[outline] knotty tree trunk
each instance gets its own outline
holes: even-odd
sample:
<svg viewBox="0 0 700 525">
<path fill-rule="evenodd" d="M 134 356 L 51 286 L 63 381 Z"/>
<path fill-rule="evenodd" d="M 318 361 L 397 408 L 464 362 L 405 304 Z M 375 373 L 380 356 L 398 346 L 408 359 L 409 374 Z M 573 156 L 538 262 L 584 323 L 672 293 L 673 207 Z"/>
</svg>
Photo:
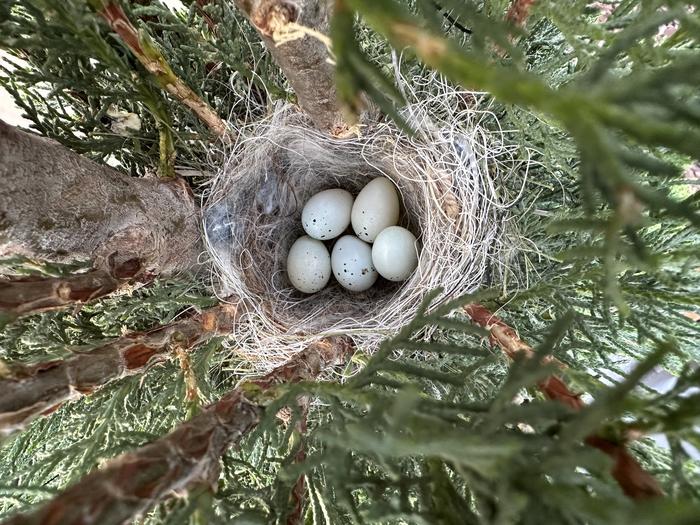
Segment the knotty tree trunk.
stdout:
<svg viewBox="0 0 700 525">
<path fill-rule="evenodd" d="M 262 378 L 246 382 L 167 435 L 133 452 L 122 455 L 87 476 L 33 513 L 19 515 L 5 521 L 3 525 L 28 525 L 71 524 L 92 525 L 130 523 L 163 500 L 203 484 L 213 484 L 218 479 L 220 457 L 229 447 L 238 443 L 244 435 L 257 425 L 263 415 L 265 395 L 278 384 L 315 379 L 322 370 L 346 360 L 353 351 L 349 341 L 343 338 L 335 338 L 314 343 L 284 364 Z"/>
<path fill-rule="evenodd" d="M 128 176 L 106 166 L 100 165 L 71 151 L 51 140 L 18 130 L 0 121 L 0 257 L 25 256 L 33 259 L 62 263 L 89 263 L 112 278 L 147 280 L 156 275 L 171 275 L 194 267 L 201 248 L 199 218 L 192 194 L 182 180 L 137 178 Z"/>
</svg>

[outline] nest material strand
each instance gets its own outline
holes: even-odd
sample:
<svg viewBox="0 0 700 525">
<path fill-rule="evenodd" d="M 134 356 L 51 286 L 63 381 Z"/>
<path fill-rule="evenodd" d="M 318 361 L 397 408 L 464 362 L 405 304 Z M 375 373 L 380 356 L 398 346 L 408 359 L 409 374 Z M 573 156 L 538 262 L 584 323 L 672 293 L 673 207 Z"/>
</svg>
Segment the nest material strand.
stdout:
<svg viewBox="0 0 700 525">
<path fill-rule="evenodd" d="M 273 368 L 304 347 L 311 340 L 334 334 L 350 334 L 366 351 L 410 320 L 427 292 L 440 287 L 443 291 L 437 301 L 472 291 L 484 285 L 504 282 L 517 246 L 507 211 L 517 197 L 509 196 L 503 181 L 527 170 L 527 162 L 515 159 L 516 147 L 508 146 L 493 114 L 477 109 L 479 94 L 457 91 L 435 78 L 412 80 L 413 89 L 402 86 L 411 102 L 402 114 L 418 133 L 410 137 L 388 122 L 365 129 L 362 138 L 336 139 L 317 132 L 294 106 L 279 104 L 268 119 L 243 128 L 213 183 L 204 210 L 206 244 L 216 273 L 219 297 L 240 297 L 248 312 L 236 335 L 237 351 L 246 355 L 259 371 Z M 356 195 L 367 182 L 381 175 L 393 180 L 402 197 L 402 224 L 417 236 L 421 247 L 418 268 L 408 281 L 397 283 L 384 282 L 363 293 L 350 293 L 332 280 L 328 287 L 314 295 L 305 295 L 292 288 L 285 273 L 286 257 L 291 244 L 303 233 L 300 217 L 303 206 L 314 193 L 331 188 L 344 188 Z"/>
</svg>

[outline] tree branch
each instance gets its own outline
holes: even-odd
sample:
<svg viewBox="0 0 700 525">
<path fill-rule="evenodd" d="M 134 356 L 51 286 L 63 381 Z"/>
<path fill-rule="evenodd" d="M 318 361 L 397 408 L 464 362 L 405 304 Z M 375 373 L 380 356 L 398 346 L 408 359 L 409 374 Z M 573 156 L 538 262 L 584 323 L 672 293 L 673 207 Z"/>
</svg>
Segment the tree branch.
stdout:
<svg viewBox="0 0 700 525">
<path fill-rule="evenodd" d="M 32 277 L 12 278 L 5 280 L 0 280 L 0 312 L 5 313 L 5 321 L 10 320 L 23 315 L 59 309 L 69 305 L 86 303 L 112 293 L 131 281 L 140 269 L 140 263 L 134 259 L 131 273 L 124 272 L 115 274 L 102 270 L 95 270 L 67 277 L 51 278 Z"/>
<path fill-rule="evenodd" d="M 663 495 L 663 491 L 654 477 L 646 471 L 626 449 L 624 443 L 615 442 L 593 434 L 585 439 L 586 444 L 600 450 L 612 458 L 613 464 L 612 474 L 626 495 L 631 498 L 637 500 L 646 499 Z M 509 358 L 514 359 L 521 354 L 530 359 L 536 354 L 529 345 L 520 339 L 514 329 L 508 325 L 483 306 L 476 304 L 472 304 L 465 307 L 466 314 L 477 324 L 489 330 L 491 343 L 498 346 Z M 563 381 L 555 376 L 551 376 L 539 382 L 538 386 L 547 398 L 561 402 L 576 411 L 581 410 L 585 406 L 579 395 L 571 392 Z M 547 357 L 544 362 L 557 364 L 563 368 L 563 364 L 553 358 Z"/>
<path fill-rule="evenodd" d="M 316 342 L 264 377 L 244 383 L 218 401 L 203 409 L 200 414 L 178 426 L 173 432 L 131 453 L 125 454 L 109 462 L 105 467 L 90 474 L 33 513 L 15 516 L 6 521 L 4 525 L 44 525 L 60 523 L 85 525 L 111 523 L 129 523 L 165 499 L 205 483 L 214 483 L 219 477 L 219 458 L 229 447 L 237 444 L 261 419 L 264 409 L 263 398 L 275 385 L 314 379 L 323 370 L 348 358 L 352 347 L 347 339 L 336 338 Z"/>
<path fill-rule="evenodd" d="M 160 86 L 183 104 L 192 110 L 202 122 L 204 122 L 217 137 L 226 138 L 228 131 L 226 125 L 213 109 L 175 74 L 160 51 L 150 40 L 146 34 L 139 34 L 128 18 L 120 5 L 111 0 L 95 0 L 98 6 L 98 12 L 105 19 L 112 29 L 122 40 L 148 72 L 152 74 Z"/>
<path fill-rule="evenodd" d="M 0 379 L 0 435 L 6 435 L 22 428 L 36 417 L 53 412 L 66 402 L 95 391 L 116 380 L 143 372 L 147 368 L 157 362 L 166 359 L 174 348 L 191 349 L 215 334 L 230 332 L 239 314 L 239 309 L 232 305 L 220 305 L 204 312 L 148 331 L 131 333 L 95 349 L 64 360 L 57 360 L 25 366 L 10 368 L 10 374 Z"/>
<path fill-rule="evenodd" d="M 513 0 L 506 14 L 506 20 L 519 27 L 524 26 L 530 13 L 531 9 L 535 2 L 535 0 Z"/>
<path fill-rule="evenodd" d="M 349 128 L 343 117 L 342 108 L 336 93 L 334 66 L 328 61 L 329 55 L 326 45 L 314 37 L 308 35 L 276 45 L 274 36 L 283 32 L 292 24 L 298 24 L 325 35 L 329 33 L 331 11 L 330 2 L 322 0 L 235 0 L 236 5 L 244 13 L 261 36 L 264 43 L 287 78 L 297 97 L 300 106 L 311 119 L 317 128 L 336 136 L 347 132 Z"/>
<path fill-rule="evenodd" d="M 20 256 L 62 264 L 78 264 L 87 263 L 117 279 L 131 277 L 146 281 L 157 275 L 170 275 L 197 267 L 201 245 L 199 218 L 192 193 L 182 179 L 151 179 L 131 177 L 87 159 L 51 140 L 18 130 L 0 121 L 0 253 L 0 257 Z M 38 285 L 25 284 L 25 290 Z M 109 279 L 102 273 L 101 281 Z"/>
<path fill-rule="evenodd" d="M 301 474 L 292 488 L 290 495 L 290 502 L 291 510 L 287 516 L 285 521 L 286 525 L 297 525 L 303 523 L 305 502 L 305 475 Z M 300 414 L 299 419 L 296 423 L 296 433 L 301 441 L 307 432 L 308 415 L 310 400 L 307 396 L 303 396 L 298 399 Z M 294 457 L 294 463 L 302 463 L 307 458 L 306 449 L 302 441 Z"/>
</svg>

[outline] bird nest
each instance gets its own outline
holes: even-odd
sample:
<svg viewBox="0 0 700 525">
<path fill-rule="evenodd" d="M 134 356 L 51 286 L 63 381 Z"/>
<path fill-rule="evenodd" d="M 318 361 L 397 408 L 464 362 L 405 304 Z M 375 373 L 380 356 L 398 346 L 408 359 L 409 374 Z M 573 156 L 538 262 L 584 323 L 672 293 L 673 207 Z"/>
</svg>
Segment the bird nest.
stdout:
<svg viewBox="0 0 700 525">
<path fill-rule="evenodd" d="M 517 197 L 505 188 L 523 185 L 528 163 L 517 159 L 518 147 L 509 146 L 492 113 L 479 108 L 479 94 L 456 91 L 433 78 L 425 80 L 426 93 L 415 87 L 406 96 L 413 100 L 402 113 L 416 133 L 408 135 L 389 122 L 362 128 L 361 137 L 338 139 L 317 132 L 293 105 L 279 105 L 268 119 L 242 128 L 211 186 L 203 209 L 207 250 L 214 264 L 217 294 L 223 299 L 236 296 L 247 312 L 235 331 L 236 349 L 264 370 L 279 365 L 314 339 L 334 334 L 350 335 L 367 350 L 409 321 L 428 291 L 443 289 L 436 302 L 475 290 L 487 284 L 502 283 L 511 271 L 516 242 L 507 211 Z M 420 243 L 419 267 L 407 281 L 396 283 L 381 281 L 365 293 L 351 293 L 332 280 L 325 289 L 309 296 L 293 289 L 285 271 L 287 254 L 293 242 L 303 234 L 300 217 L 303 206 L 314 193 L 331 188 L 343 188 L 356 195 L 363 186 L 378 175 L 390 178 L 401 194 L 401 225 L 414 232 Z M 505 182 L 517 175 L 519 181 Z"/>
</svg>

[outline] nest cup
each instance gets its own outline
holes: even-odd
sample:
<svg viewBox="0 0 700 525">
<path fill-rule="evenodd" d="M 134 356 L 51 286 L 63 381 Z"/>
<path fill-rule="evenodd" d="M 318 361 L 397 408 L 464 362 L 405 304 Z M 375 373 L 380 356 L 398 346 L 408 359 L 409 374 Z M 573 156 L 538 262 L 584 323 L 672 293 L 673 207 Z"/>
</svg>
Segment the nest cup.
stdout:
<svg viewBox="0 0 700 525">
<path fill-rule="evenodd" d="M 430 96 L 429 104 L 417 102 L 407 108 L 405 117 L 419 133 L 409 137 L 388 123 L 365 129 L 361 138 L 334 139 L 315 131 L 303 115 L 291 105 L 279 105 L 268 119 L 239 130 L 239 138 L 213 181 L 204 208 L 205 242 L 215 270 L 217 294 L 223 299 L 234 297 L 242 301 L 247 313 L 235 330 L 237 352 L 246 354 L 263 369 L 273 368 L 316 338 L 338 334 L 350 334 L 367 350 L 411 319 L 426 293 L 439 287 L 443 290 L 437 301 L 475 290 L 489 281 L 502 280 L 514 248 L 505 198 L 508 194 L 499 180 L 516 172 L 520 164 L 514 158 L 514 149 L 505 145 L 502 133 L 485 132 L 477 122 L 492 115 L 455 105 L 454 90 L 447 97 Z M 381 175 L 393 180 L 401 196 L 401 225 L 412 231 L 420 241 L 419 266 L 409 280 L 395 284 L 382 279 L 367 292 L 353 293 L 341 287 L 332 277 L 326 288 L 310 296 L 293 289 L 286 273 L 286 258 L 292 243 L 304 233 L 301 223 L 301 210 L 310 197 L 324 189 L 343 188 L 356 195 L 368 182 Z"/>
</svg>

